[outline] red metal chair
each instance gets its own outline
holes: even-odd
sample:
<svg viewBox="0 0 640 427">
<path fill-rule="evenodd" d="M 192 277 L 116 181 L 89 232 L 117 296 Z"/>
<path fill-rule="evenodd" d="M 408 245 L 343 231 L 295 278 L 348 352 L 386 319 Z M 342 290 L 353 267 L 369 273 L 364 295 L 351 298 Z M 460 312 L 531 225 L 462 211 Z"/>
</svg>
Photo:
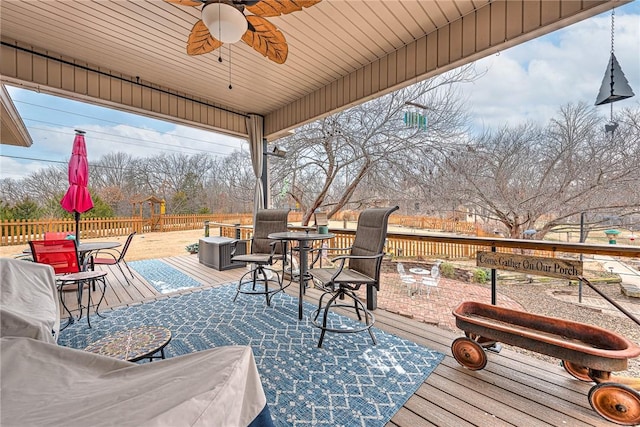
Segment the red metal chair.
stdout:
<svg viewBox="0 0 640 427">
<path fill-rule="evenodd" d="M 67 237 L 68 236 L 73 234 L 66 232 L 45 232 L 44 235 L 44 240 L 57 240 L 66 239 Z"/>
<path fill-rule="evenodd" d="M 126 253 L 136 232 L 134 230 L 128 237 L 121 252 L 115 249 L 101 250 L 95 253 L 92 262 L 92 267 L 95 265 L 116 265 L 120 270 L 124 277 L 127 284 L 131 284 L 125 273 L 121 266 L 121 263 L 125 265 L 132 278 L 135 278 L 131 270 L 125 260 Z M 105 255 L 109 257 L 100 256 Z"/>
<path fill-rule="evenodd" d="M 99 313 L 99 306 L 103 299 L 106 291 L 106 284 L 105 277 L 107 273 L 100 271 L 86 271 L 86 264 L 81 263 L 77 249 L 76 240 L 41 240 L 29 241 L 34 262 L 47 264 L 53 267 L 57 277 L 59 294 L 63 306 L 69 315 L 69 321 L 65 327 L 74 322 L 73 315 L 65 303 L 62 292 L 70 286 L 75 285 L 77 289 L 77 296 L 79 313 L 78 320 L 82 317 L 82 312 L 85 307 L 82 303 L 82 297 L 84 286 L 88 283 L 87 321 L 90 328 L 90 320 L 89 311 L 92 304 L 91 289 L 95 287 L 96 282 L 102 283 L 102 295 L 95 307 L 95 313 L 102 317 Z"/>
</svg>

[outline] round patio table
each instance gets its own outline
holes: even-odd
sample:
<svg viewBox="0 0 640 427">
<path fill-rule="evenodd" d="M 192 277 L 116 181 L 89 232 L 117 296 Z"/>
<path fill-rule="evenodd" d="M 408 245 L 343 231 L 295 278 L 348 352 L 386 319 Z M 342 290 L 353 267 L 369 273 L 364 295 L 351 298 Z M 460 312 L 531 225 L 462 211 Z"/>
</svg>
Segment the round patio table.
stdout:
<svg viewBox="0 0 640 427">
<path fill-rule="evenodd" d="M 165 327 L 153 326 L 143 326 L 118 332 L 107 336 L 91 344 L 84 349 L 86 351 L 123 360 L 134 362 L 147 358 L 151 360 L 155 358 L 165 359 L 164 347 L 170 342 L 172 336 L 171 331 Z M 162 353 L 159 357 L 153 355 L 158 352 Z"/>
<path fill-rule="evenodd" d="M 308 243 L 315 240 L 324 240 L 333 238 L 335 235 L 331 233 L 322 234 L 318 233 L 301 231 L 302 232 L 282 232 L 272 233 L 268 235 L 268 238 L 273 240 L 288 241 L 295 241 L 299 242 L 300 260 L 299 289 L 298 319 L 301 320 L 303 316 L 303 296 L 306 283 L 308 279 L 307 268 L 308 270 L 308 252 L 311 248 Z"/>
</svg>

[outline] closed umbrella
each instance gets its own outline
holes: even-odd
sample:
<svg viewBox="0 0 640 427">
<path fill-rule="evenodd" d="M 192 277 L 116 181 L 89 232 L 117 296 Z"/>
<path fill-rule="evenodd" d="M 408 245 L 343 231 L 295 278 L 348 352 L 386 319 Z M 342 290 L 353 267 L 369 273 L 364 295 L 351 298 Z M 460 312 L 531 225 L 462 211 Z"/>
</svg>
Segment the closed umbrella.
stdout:
<svg viewBox="0 0 640 427">
<path fill-rule="evenodd" d="M 71 157 L 69 161 L 68 170 L 68 175 L 69 187 L 65 195 L 60 202 L 61 206 L 67 211 L 75 214 L 76 228 L 76 242 L 79 242 L 79 228 L 80 214 L 89 211 L 94 205 L 87 187 L 88 185 L 89 172 L 85 140 L 84 137 L 85 132 L 80 130 L 76 130 Z"/>
</svg>

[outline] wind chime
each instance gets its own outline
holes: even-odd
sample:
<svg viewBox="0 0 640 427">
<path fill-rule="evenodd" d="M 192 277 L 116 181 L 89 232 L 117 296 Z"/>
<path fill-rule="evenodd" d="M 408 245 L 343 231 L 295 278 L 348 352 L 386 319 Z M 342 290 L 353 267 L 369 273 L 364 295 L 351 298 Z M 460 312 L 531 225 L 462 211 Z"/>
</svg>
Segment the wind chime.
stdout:
<svg viewBox="0 0 640 427">
<path fill-rule="evenodd" d="M 403 120 L 406 127 L 411 128 L 417 128 L 418 130 L 427 131 L 428 123 L 428 119 L 424 112 L 430 108 L 420 104 L 408 101 L 404 104 L 413 107 L 411 111 L 405 111 Z M 414 109 L 416 108 L 420 110 Z"/>
<path fill-rule="evenodd" d="M 597 106 L 607 104 L 611 104 L 610 117 L 610 123 L 605 126 L 605 130 L 608 134 L 610 132 L 612 136 L 618 125 L 613 119 L 613 102 L 629 98 L 635 96 L 615 56 L 614 51 L 615 17 L 615 9 L 612 9 L 611 16 L 611 53 L 610 58 L 595 104 Z"/>
</svg>

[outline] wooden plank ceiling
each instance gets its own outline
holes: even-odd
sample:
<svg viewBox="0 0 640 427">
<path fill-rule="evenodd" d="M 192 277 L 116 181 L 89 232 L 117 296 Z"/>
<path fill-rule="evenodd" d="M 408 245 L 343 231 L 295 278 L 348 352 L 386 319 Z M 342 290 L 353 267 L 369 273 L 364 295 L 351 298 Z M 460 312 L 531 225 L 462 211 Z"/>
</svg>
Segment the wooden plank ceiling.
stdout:
<svg viewBox="0 0 640 427">
<path fill-rule="evenodd" d="M 186 55 L 186 41 L 193 25 L 200 17 L 200 8 L 183 6 L 158 0 L 51 0 L 45 1 L 8 0 L 0 2 L 0 28 L 2 40 L 2 78 L 4 83 L 18 84 L 42 90 L 239 135 L 245 135 L 244 117 L 248 112 L 265 116 L 265 134 L 271 139 L 294 127 L 342 108 L 364 101 L 602 12 L 627 1 L 591 0 L 465 0 L 435 1 L 400 0 L 324 0 L 313 6 L 290 14 L 267 18 L 285 35 L 289 48 L 288 60 L 282 65 L 272 62 L 242 42 L 224 46 L 212 53 L 196 56 Z M 192 100 L 205 108 L 193 113 Z M 130 87 L 141 84 L 143 92 L 135 94 Z M 118 79 L 118 84 L 109 83 L 113 76 Z M 98 88 L 92 91 L 92 78 Z"/>
</svg>

